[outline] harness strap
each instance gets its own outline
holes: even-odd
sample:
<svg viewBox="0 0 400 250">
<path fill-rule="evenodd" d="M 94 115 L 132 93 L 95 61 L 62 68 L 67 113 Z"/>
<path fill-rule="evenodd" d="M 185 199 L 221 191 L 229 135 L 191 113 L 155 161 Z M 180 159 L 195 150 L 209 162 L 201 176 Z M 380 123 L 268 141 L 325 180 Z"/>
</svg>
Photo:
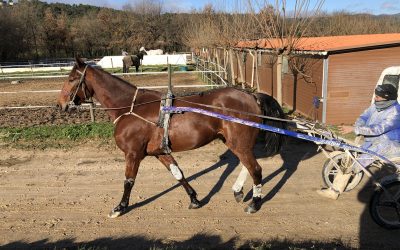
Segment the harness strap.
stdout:
<svg viewBox="0 0 400 250">
<path fill-rule="evenodd" d="M 130 111 L 121 115 L 114 120 L 113 124 L 116 125 L 120 119 L 122 117 L 126 115 L 132 115 L 140 119 L 153 125 L 157 126 L 157 124 L 133 112 L 133 111 L 138 92 L 138 88 L 137 88 L 134 95 L 131 106 Z"/>
<path fill-rule="evenodd" d="M 138 88 L 137 87 L 132 101 L 130 112 L 131 114 L 133 111 L 134 106 L 138 92 Z"/>
<path fill-rule="evenodd" d="M 158 126 L 157 123 L 155 123 L 137 114 L 133 112 L 129 112 L 125 113 L 116 118 L 113 123 L 115 125 L 117 124 L 121 117 L 128 115 L 132 115 L 142 120 L 155 126 Z"/>
<path fill-rule="evenodd" d="M 161 110 L 160 114 L 162 122 L 160 122 L 160 124 L 164 129 L 163 137 L 161 143 L 160 147 L 166 154 L 170 154 L 172 151 L 169 146 L 169 140 L 168 131 L 170 122 L 170 118 L 172 114 L 169 112 L 164 112 L 163 109 L 165 107 L 172 107 L 173 95 L 171 91 L 168 91 L 165 103 L 162 102 L 162 104 L 160 108 Z"/>
<path fill-rule="evenodd" d="M 80 75 L 81 73 L 81 76 L 78 84 L 71 98 L 70 99 L 71 101 L 74 100 L 78 92 L 80 87 L 84 88 L 83 86 L 84 80 L 86 73 L 86 71 L 88 67 L 88 65 L 86 65 L 83 72 L 78 71 L 80 70 L 76 70 Z M 85 97 L 86 100 L 86 92 L 87 91 L 83 90 Z"/>
</svg>

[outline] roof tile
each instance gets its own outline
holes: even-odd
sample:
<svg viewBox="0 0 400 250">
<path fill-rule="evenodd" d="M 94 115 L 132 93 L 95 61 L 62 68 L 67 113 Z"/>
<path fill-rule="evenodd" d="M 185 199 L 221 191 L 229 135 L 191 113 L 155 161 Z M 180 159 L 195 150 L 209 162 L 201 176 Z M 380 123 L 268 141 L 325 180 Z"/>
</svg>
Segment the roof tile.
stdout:
<svg viewBox="0 0 400 250">
<path fill-rule="evenodd" d="M 298 50 L 309 51 L 333 51 L 366 47 L 373 46 L 386 45 L 400 43 L 400 33 L 391 33 L 389 34 L 375 34 L 359 35 L 339 36 L 317 37 L 308 37 L 302 38 L 298 41 L 296 46 Z M 237 44 L 237 47 L 242 48 L 250 48 L 273 49 L 282 47 L 282 41 L 278 39 L 261 39 L 253 41 L 242 41 Z"/>
</svg>

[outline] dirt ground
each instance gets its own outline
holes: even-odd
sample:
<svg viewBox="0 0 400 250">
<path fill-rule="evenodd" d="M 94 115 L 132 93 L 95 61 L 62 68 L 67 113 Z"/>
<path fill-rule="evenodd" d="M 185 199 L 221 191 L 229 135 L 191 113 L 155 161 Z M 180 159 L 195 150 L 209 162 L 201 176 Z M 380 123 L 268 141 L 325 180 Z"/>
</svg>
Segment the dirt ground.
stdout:
<svg viewBox="0 0 400 250">
<path fill-rule="evenodd" d="M 325 158 L 313 144 L 292 139 L 286 145 L 280 154 L 272 158 L 264 158 L 262 145 L 257 145 L 255 151 L 263 171 L 263 205 L 260 211 L 251 215 L 244 213 L 243 209 L 250 200 L 250 193 L 245 197 L 244 203 L 235 203 L 231 188 L 240 170 L 238 159 L 218 140 L 204 147 L 192 151 L 173 154 L 193 187 L 203 205 L 199 210 L 188 210 L 189 200 L 184 190 L 155 158 L 147 158 L 142 162 L 131 197 L 131 204 L 127 213 L 115 219 L 110 219 L 106 216 L 122 197 L 124 174 L 124 160 L 122 152 L 114 146 L 105 146 L 95 142 L 85 144 L 70 150 L 19 150 L 0 144 L 0 248 L 9 249 L 40 248 L 53 249 L 67 247 L 75 247 L 119 249 L 177 248 L 208 249 L 252 248 L 262 245 L 267 248 L 280 249 L 296 248 L 337 249 L 359 248 L 366 249 L 400 249 L 400 231 L 388 231 L 377 226 L 370 217 L 367 206 L 373 190 L 366 179 L 354 190 L 344 194 L 336 202 L 319 197 L 315 191 L 322 187 L 321 170 Z M 34 112 L 9 110 L 0 114 L 1 126 L 23 126 L 27 124 L 54 124 L 66 122 L 81 122 L 87 118 L 78 117 L 72 118 L 48 109 L 42 109 L 46 112 L 37 117 Z M 35 95 L 0 95 L 0 106 L 27 105 L 47 105 L 56 97 L 54 93 L 46 97 Z M 13 91 L 61 88 L 61 82 L 42 80 L 38 81 L 27 81 L 18 85 L 0 82 L 0 91 Z M 250 192 L 252 184 L 249 178 L 245 186 L 245 191 Z M 186 80 L 195 84 L 197 78 L 186 76 Z M 164 78 L 156 81 L 166 82 Z"/>
</svg>

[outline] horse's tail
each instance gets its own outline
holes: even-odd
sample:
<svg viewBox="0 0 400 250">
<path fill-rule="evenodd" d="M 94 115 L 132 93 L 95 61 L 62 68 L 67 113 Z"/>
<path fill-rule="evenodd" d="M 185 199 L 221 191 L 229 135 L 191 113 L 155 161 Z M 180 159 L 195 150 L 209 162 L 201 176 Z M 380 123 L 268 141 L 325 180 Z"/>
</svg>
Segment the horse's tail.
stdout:
<svg viewBox="0 0 400 250">
<path fill-rule="evenodd" d="M 277 101 L 272 97 L 266 94 L 261 93 L 257 93 L 256 96 L 260 104 L 262 111 L 263 111 L 263 115 L 273 117 L 285 119 L 285 115 L 281 107 Z M 273 132 L 265 131 L 265 147 L 267 156 L 271 156 L 280 152 L 281 148 L 283 145 L 285 140 L 285 136 Z M 286 122 L 264 118 L 263 123 L 270 126 L 286 129 Z"/>
</svg>

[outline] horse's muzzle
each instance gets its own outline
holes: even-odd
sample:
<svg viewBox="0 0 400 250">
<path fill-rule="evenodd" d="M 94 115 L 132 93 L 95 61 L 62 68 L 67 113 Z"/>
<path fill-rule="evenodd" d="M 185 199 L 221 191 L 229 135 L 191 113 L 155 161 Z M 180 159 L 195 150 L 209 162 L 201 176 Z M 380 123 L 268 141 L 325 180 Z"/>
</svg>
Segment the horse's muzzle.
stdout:
<svg viewBox="0 0 400 250">
<path fill-rule="evenodd" d="M 69 111 L 70 107 L 69 107 L 68 103 L 64 103 L 62 104 L 58 103 L 56 106 L 58 110 L 62 110 L 60 111 L 65 112 Z"/>
</svg>

